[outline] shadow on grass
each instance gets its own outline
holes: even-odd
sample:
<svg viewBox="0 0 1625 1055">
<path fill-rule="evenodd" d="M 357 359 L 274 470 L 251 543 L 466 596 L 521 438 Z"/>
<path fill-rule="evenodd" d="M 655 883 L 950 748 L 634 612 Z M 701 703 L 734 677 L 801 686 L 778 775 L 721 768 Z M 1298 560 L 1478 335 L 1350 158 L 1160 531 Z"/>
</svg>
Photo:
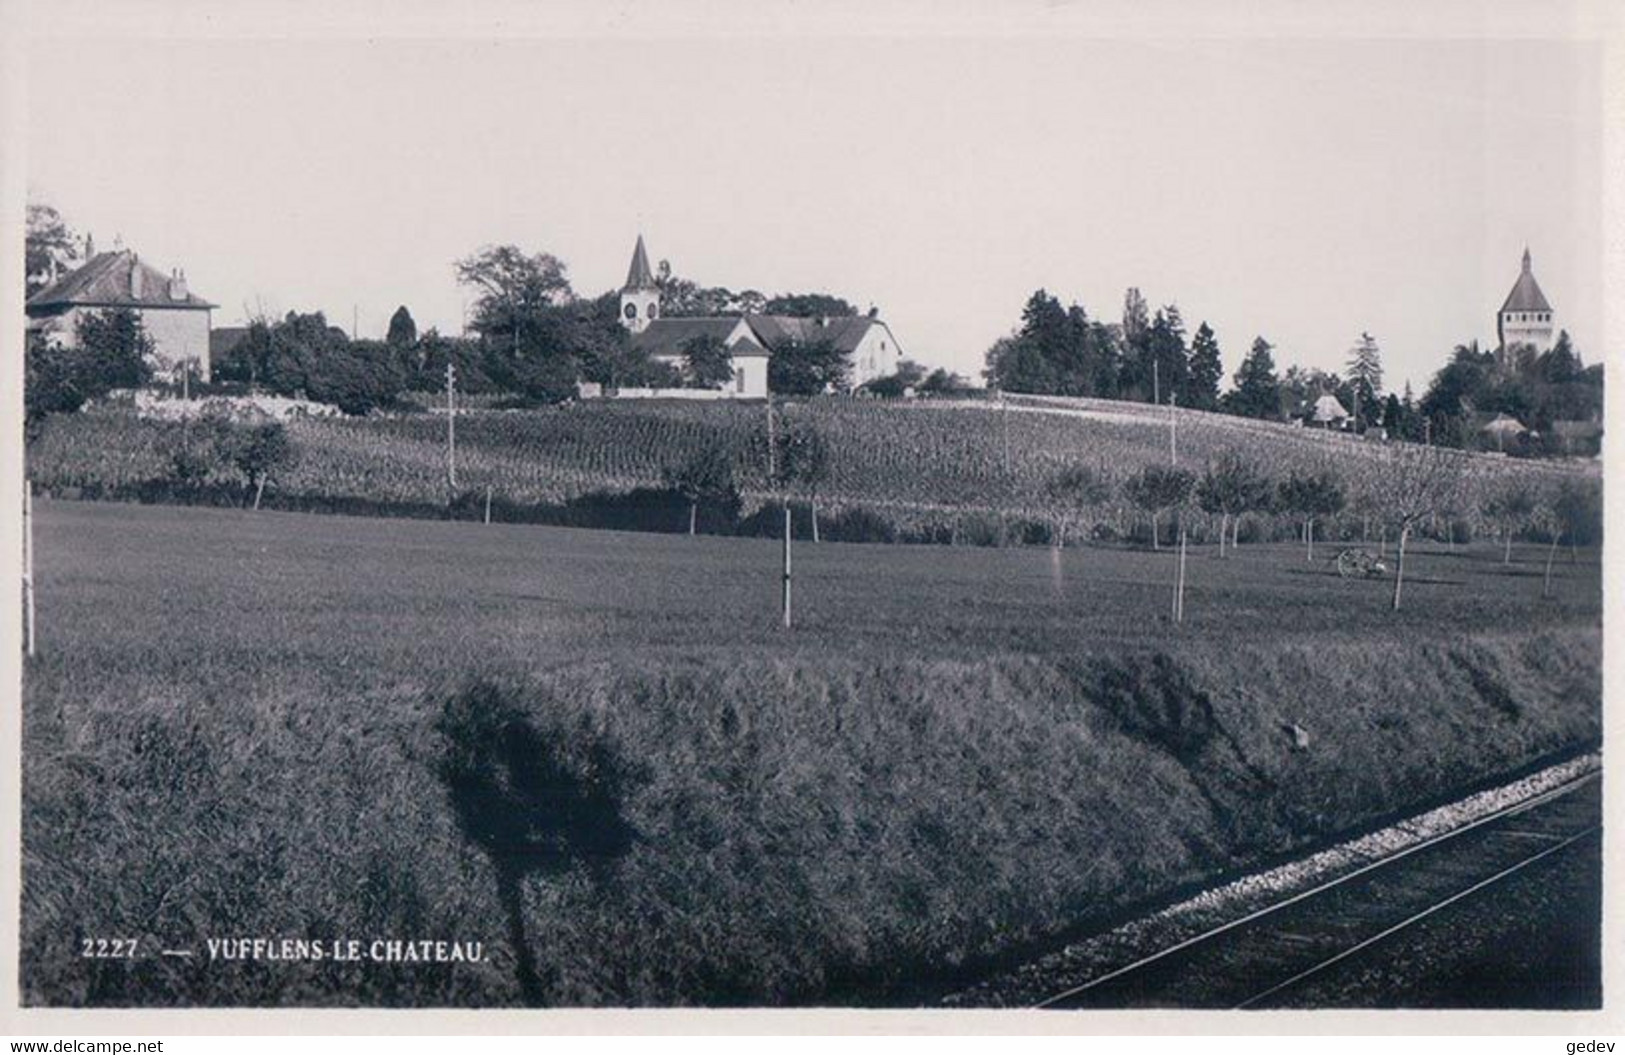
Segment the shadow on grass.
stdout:
<svg viewBox="0 0 1625 1055">
<path fill-rule="evenodd" d="M 524 923 L 523 886 L 527 877 L 555 877 L 580 864 L 596 885 L 610 876 L 617 860 L 629 851 L 639 834 L 622 816 L 622 802 L 630 771 L 600 733 L 583 723 L 540 730 L 515 689 L 480 679 L 446 701 L 436 727 L 446 741 L 439 769 L 464 836 L 485 851 L 492 865 L 516 961 L 517 982 L 525 1003 L 534 1007 L 545 1003 L 547 989 L 528 939 Z"/>
</svg>

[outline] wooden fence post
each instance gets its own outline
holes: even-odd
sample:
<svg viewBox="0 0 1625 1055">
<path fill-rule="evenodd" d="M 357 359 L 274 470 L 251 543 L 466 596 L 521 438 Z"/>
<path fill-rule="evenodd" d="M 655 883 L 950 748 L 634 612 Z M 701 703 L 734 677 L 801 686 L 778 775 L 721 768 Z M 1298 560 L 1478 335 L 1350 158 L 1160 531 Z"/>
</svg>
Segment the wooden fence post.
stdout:
<svg viewBox="0 0 1625 1055">
<path fill-rule="evenodd" d="M 782 621 L 785 629 L 790 629 L 792 625 L 791 590 L 792 577 L 791 538 L 792 525 L 790 504 L 785 500 L 783 508 L 783 546 L 782 569 Z"/>
<path fill-rule="evenodd" d="M 1174 608 L 1175 623 L 1182 623 L 1183 617 L 1183 600 L 1186 572 L 1186 533 L 1183 525 L 1180 530 L 1179 543 L 1179 551 Z"/>
</svg>

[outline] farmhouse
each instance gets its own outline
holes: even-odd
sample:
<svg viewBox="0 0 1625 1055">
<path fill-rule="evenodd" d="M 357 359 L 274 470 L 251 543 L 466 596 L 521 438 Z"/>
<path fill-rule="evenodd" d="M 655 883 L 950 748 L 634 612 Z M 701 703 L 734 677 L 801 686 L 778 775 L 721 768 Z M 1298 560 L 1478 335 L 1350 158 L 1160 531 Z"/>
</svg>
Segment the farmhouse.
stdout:
<svg viewBox="0 0 1625 1055">
<path fill-rule="evenodd" d="M 768 394 L 767 368 L 772 349 L 787 343 L 827 342 L 848 358 L 851 364 L 851 384 L 855 387 L 896 372 L 902 349 L 884 321 L 872 316 L 806 318 L 752 313 L 708 318 L 669 318 L 662 316 L 659 286 L 650 267 L 644 241 L 640 234 L 635 247 L 625 285 L 621 291 L 621 323 L 631 332 L 634 343 L 658 360 L 680 366 L 688 342 L 702 336 L 715 336 L 733 354 L 734 380 L 717 395 L 760 399 Z"/>
<path fill-rule="evenodd" d="M 171 270 L 167 275 L 127 248 L 91 255 L 85 264 L 30 297 L 25 304 L 29 331 L 43 334 L 47 340 L 63 347 L 72 347 L 77 339 L 77 322 L 83 314 L 117 308 L 134 309 L 154 345 L 154 367 L 161 372 L 172 372 L 183 363 L 193 363 L 206 380 L 210 371 L 210 312 L 216 306 L 189 291 L 183 270 Z"/>
</svg>

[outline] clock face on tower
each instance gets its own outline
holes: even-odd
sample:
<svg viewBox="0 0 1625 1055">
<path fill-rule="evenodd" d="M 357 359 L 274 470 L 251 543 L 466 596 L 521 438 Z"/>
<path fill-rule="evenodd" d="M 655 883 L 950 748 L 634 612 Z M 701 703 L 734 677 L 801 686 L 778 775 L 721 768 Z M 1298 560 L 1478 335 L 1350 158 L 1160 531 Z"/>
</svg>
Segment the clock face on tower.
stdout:
<svg viewBox="0 0 1625 1055">
<path fill-rule="evenodd" d="M 627 319 L 635 319 L 637 312 L 636 305 L 633 303 L 627 303 L 624 308 L 624 314 Z"/>
</svg>

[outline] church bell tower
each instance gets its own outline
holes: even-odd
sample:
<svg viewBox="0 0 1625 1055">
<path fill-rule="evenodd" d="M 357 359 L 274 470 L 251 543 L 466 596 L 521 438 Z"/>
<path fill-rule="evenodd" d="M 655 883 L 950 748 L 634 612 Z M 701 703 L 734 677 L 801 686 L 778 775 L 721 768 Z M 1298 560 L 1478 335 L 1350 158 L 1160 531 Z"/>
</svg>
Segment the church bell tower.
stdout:
<svg viewBox="0 0 1625 1055">
<path fill-rule="evenodd" d="M 659 317 L 659 290 L 650 267 L 643 238 L 640 233 L 637 240 L 627 279 L 620 293 L 620 322 L 633 334 L 641 333 L 654 320 Z"/>
</svg>

